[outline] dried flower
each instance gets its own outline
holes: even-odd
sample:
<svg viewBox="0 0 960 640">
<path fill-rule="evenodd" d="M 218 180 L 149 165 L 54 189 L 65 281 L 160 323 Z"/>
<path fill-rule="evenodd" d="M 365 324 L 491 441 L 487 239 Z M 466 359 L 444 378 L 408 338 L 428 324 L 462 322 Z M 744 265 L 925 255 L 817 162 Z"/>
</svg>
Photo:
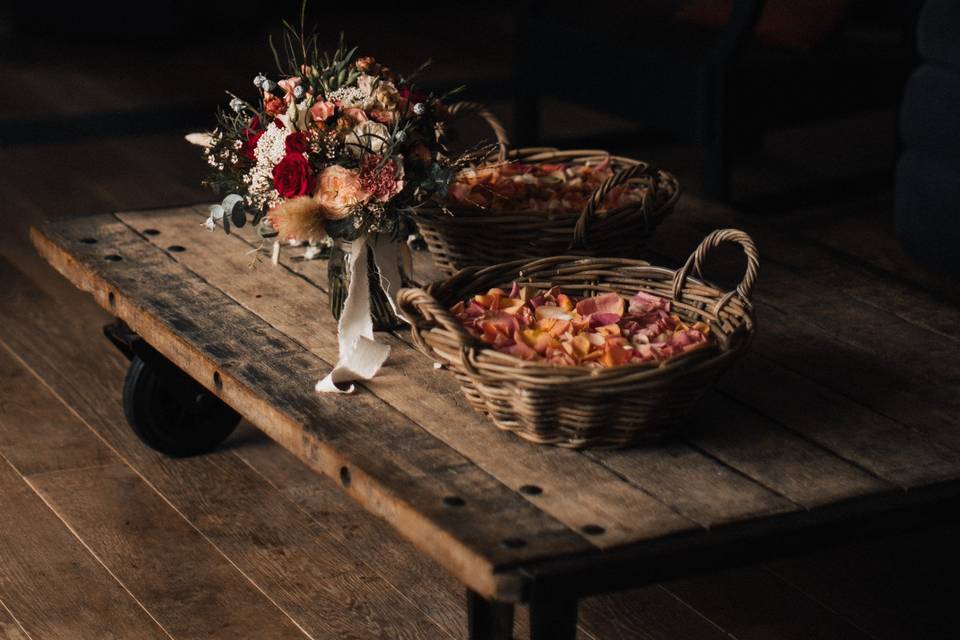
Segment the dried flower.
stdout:
<svg viewBox="0 0 960 640">
<path fill-rule="evenodd" d="M 390 139 L 390 134 L 385 125 L 374 121 L 367 121 L 358 123 L 347 136 L 345 142 L 348 151 L 355 157 L 360 157 L 366 154 L 380 154 Z"/>
<path fill-rule="evenodd" d="M 268 216 L 278 231 L 281 239 L 293 239 L 301 241 L 320 242 L 326 235 L 324 229 L 322 212 L 318 202 L 312 197 L 304 196 L 290 199 L 269 212 Z"/>
<path fill-rule="evenodd" d="M 372 56 L 361 56 L 355 62 L 355 66 L 361 73 L 375 73 L 377 64 Z"/>
<path fill-rule="evenodd" d="M 404 174 L 402 158 L 396 157 L 385 160 L 380 156 L 369 154 L 362 159 L 359 177 L 360 186 L 370 194 L 373 199 L 380 202 L 386 202 L 402 190 L 404 183 Z"/>
</svg>

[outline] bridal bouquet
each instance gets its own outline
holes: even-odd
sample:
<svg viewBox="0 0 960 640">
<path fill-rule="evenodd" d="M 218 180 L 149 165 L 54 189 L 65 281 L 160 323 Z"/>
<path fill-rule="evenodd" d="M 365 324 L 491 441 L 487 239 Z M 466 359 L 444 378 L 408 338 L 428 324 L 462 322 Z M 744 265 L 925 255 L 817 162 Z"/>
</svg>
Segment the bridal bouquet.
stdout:
<svg viewBox="0 0 960 640">
<path fill-rule="evenodd" d="M 310 243 L 304 258 L 317 257 L 323 244 L 332 246 L 328 268 L 330 306 L 337 319 L 341 358 L 332 374 L 318 384 L 318 391 L 343 391 L 336 383 L 372 377 L 388 355 L 388 347 L 375 343 L 372 331 L 398 325 L 394 296 L 404 281 L 401 266 L 409 262 L 405 240 L 415 229 L 409 213 L 433 196 L 445 197 L 457 163 L 450 160 L 444 144 L 444 124 L 450 114 L 443 101 L 455 92 L 438 96 L 415 87 L 417 72 L 404 77 L 369 56 L 358 56 L 341 41 L 333 53 L 322 53 L 317 35 L 305 35 L 302 14 L 299 32 L 286 22 L 279 50 L 271 39 L 277 66 L 277 76 L 258 74 L 252 80 L 257 93 L 248 99 L 232 93 L 228 108 L 217 113 L 217 127 L 210 133 L 188 135 L 188 140 L 204 147 L 204 155 L 213 172 L 205 182 L 225 198 L 210 208 L 207 229 L 254 224 L 261 237 L 273 239 L 273 262 L 277 262 L 281 242 Z"/>
<path fill-rule="evenodd" d="M 226 198 L 212 208 L 206 224 L 211 230 L 219 221 L 228 233 L 232 224 L 240 228 L 249 220 L 260 227 L 261 236 L 315 243 L 338 239 L 351 241 L 369 233 L 386 233 L 400 238 L 413 229 L 406 214 L 413 207 L 445 188 L 453 175 L 444 156 L 442 130 L 447 111 L 440 97 L 418 91 L 413 83 L 416 75 L 402 76 L 368 56 L 355 58 L 356 49 L 348 49 L 342 44 L 331 54 L 320 54 L 316 36 L 308 38 L 292 31 L 285 33 L 284 47 L 290 58 L 285 64 L 277 60 L 279 74 L 277 81 L 259 73 L 252 81 L 257 90 L 256 98 L 248 101 L 232 94 L 228 110 L 219 111 L 215 131 L 190 138 L 203 144 L 206 161 L 214 171 L 205 182 Z"/>
</svg>

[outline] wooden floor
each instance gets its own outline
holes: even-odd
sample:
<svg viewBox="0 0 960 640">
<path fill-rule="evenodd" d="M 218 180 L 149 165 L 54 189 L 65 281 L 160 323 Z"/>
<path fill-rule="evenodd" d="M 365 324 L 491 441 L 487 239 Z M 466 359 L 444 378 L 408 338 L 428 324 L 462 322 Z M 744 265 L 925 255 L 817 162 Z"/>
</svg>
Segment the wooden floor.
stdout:
<svg viewBox="0 0 960 640">
<path fill-rule="evenodd" d="M 204 457 L 171 461 L 143 447 L 127 428 L 119 401 L 125 362 L 98 333 L 108 317 L 34 256 L 26 237 L 27 225 L 42 218 L 195 202 L 210 198 L 197 184 L 204 165 L 174 132 L 19 143 L 0 150 L 0 475 L 0 640 L 186 638 L 462 638 L 465 625 L 463 594 L 458 585 L 389 530 L 248 425 L 243 425 L 222 450 Z M 580 638 L 596 639 L 766 640 L 960 638 L 954 595 L 940 587 L 942 577 L 960 569 L 955 543 L 960 527 L 947 523 L 940 527 L 892 538 L 879 538 L 802 557 L 590 599 L 581 608 Z M 745 214 L 745 220 L 790 232 L 797 241 L 827 247 L 848 261 L 897 274 L 906 284 L 944 293 L 951 284 L 924 271 L 901 254 L 890 232 L 890 192 L 856 190 L 854 181 L 833 186 L 830 201 L 768 214 Z M 796 188 L 797 178 L 817 181 L 820 163 L 794 158 L 792 140 L 808 138 L 808 131 L 780 136 L 741 165 L 736 187 L 747 196 L 743 210 L 771 201 L 770 194 Z M 873 139 L 870 132 L 888 116 L 862 120 L 865 149 L 826 159 L 834 167 L 881 170 L 893 146 Z M 690 152 L 684 149 L 646 149 L 636 153 L 677 171 L 686 184 L 695 184 Z M 684 211 L 710 206 L 687 195 L 670 224 L 679 224 Z M 548 121 L 568 122 L 580 112 L 555 106 Z M 521 615 L 516 636 L 526 637 Z"/>
</svg>

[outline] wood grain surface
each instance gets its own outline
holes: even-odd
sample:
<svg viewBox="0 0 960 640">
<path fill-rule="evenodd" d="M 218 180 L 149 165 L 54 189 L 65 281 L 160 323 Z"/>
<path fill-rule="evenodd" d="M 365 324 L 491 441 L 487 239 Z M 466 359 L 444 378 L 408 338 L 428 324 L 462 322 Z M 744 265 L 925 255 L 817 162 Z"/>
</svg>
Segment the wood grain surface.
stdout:
<svg viewBox="0 0 960 640">
<path fill-rule="evenodd" d="M 589 549 L 589 543 L 499 483 L 394 410 L 365 393 L 345 399 L 319 395 L 301 385 L 329 366 L 186 270 L 114 218 L 86 218 L 57 240 L 79 246 L 80 253 L 66 254 L 38 233 L 35 238 L 42 252 L 81 288 L 93 292 L 100 305 L 114 311 L 159 350 L 214 391 L 213 374 L 219 371 L 223 382 L 218 392 L 268 434 L 317 469 L 342 482 L 349 493 L 383 517 L 480 592 L 519 598 L 518 583 L 492 571 L 495 565 L 556 553 Z M 497 512 L 512 526 L 513 535 L 530 542 L 520 547 L 501 544 L 504 534 L 498 523 L 485 518 L 462 518 L 472 508 L 481 513 Z M 448 495 L 458 495 L 468 502 L 466 510 L 457 513 L 442 501 Z M 85 244 L 78 240 L 92 235 L 98 238 L 97 244 Z M 123 255 L 127 262 L 112 261 L 106 255 Z M 85 250 L 91 262 L 82 262 Z"/>
<path fill-rule="evenodd" d="M 158 348 L 210 387 L 214 370 L 223 378 L 220 393 L 293 454 L 342 483 L 347 490 L 460 578 L 479 566 L 491 587 L 494 567 L 656 539 L 669 534 L 787 514 L 957 477 L 959 462 L 950 444 L 917 437 L 915 431 L 807 376 L 785 367 L 781 354 L 797 337 L 764 343 L 737 375 L 752 375 L 751 384 L 725 384 L 706 401 L 683 436 L 656 448 L 580 453 L 530 446 L 490 428 L 482 417 L 468 411 L 451 378 L 413 350 L 402 333 L 383 335 L 392 348 L 390 366 L 351 401 L 315 395 L 303 381 L 320 377 L 336 358 L 335 323 L 327 314 L 322 262 L 303 262 L 287 251 L 281 267 L 246 268 L 253 242 L 247 231 L 229 236 L 194 232 L 202 211 L 186 208 L 98 217 L 34 234 L 43 254 L 65 274 L 141 332 L 161 342 Z M 792 390 L 797 386 L 831 410 L 842 410 L 866 426 L 844 432 L 805 417 Z M 774 380 L 785 381 L 794 404 L 751 403 L 753 386 L 774 389 Z M 452 519 L 444 496 L 457 496 L 467 503 L 458 511 L 469 520 Z M 446 532 L 442 545 L 426 544 L 425 522 Z M 877 437 L 889 431 L 903 443 L 886 455 Z M 521 537 L 521 551 L 505 551 L 502 539 Z M 399 485 L 412 475 L 431 479 L 430 485 Z M 397 455 L 374 455 L 369 446 L 374 442 Z M 943 338 L 916 325 L 908 325 L 935 342 Z M 812 314 L 806 297 L 790 302 Z M 602 535 L 586 535 L 590 524 L 601 527 Z M 494 521 L 483 521 L 482 513 L 503 514 Z M 175 296 L 165 284 L 180 281 Z M 145 285 L 144 279 L 165 285 L 160 289 Z M 436 479 L 442 477 L 445 484 L 437 496 Z M 429 393 L 409 393 L 411 384 Z M 244 326 L 243 338 L 229 329 Z M 540 489 L 522 494 L 521 485 Z M 85 234 L 98 242 L 83 244 Z M 168 250 L 174 237 L 179 250 Z"/>
<path fill-rule="evenodd" d="M 16 623 L 4 622 L 0 629 L 15 639 L 18 628 L 25 634 L 21 637 L 67 640 L 90 638 L 169 640 L 169 636 L 136 600 L 60 521 L 8 462 L 0 455 L 0 513 L 17 516 L 0 518 L 0 601 L 17 615 Z"/>
</svg>

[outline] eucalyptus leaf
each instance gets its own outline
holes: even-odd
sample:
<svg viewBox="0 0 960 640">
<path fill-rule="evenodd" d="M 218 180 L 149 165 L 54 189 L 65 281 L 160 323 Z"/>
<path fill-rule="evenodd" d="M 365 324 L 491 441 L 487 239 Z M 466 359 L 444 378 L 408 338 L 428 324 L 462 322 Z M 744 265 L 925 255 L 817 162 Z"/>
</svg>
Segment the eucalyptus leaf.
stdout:
<svg viewBox="0 0 960 640">
<path fill-rule="evenodd" d="M 246 213 L 245 208 L 241 205 L 237 205 L 232 208 L 230 219 L 234 226 L 241 229 L 246 223 Z"/>
</svg>

